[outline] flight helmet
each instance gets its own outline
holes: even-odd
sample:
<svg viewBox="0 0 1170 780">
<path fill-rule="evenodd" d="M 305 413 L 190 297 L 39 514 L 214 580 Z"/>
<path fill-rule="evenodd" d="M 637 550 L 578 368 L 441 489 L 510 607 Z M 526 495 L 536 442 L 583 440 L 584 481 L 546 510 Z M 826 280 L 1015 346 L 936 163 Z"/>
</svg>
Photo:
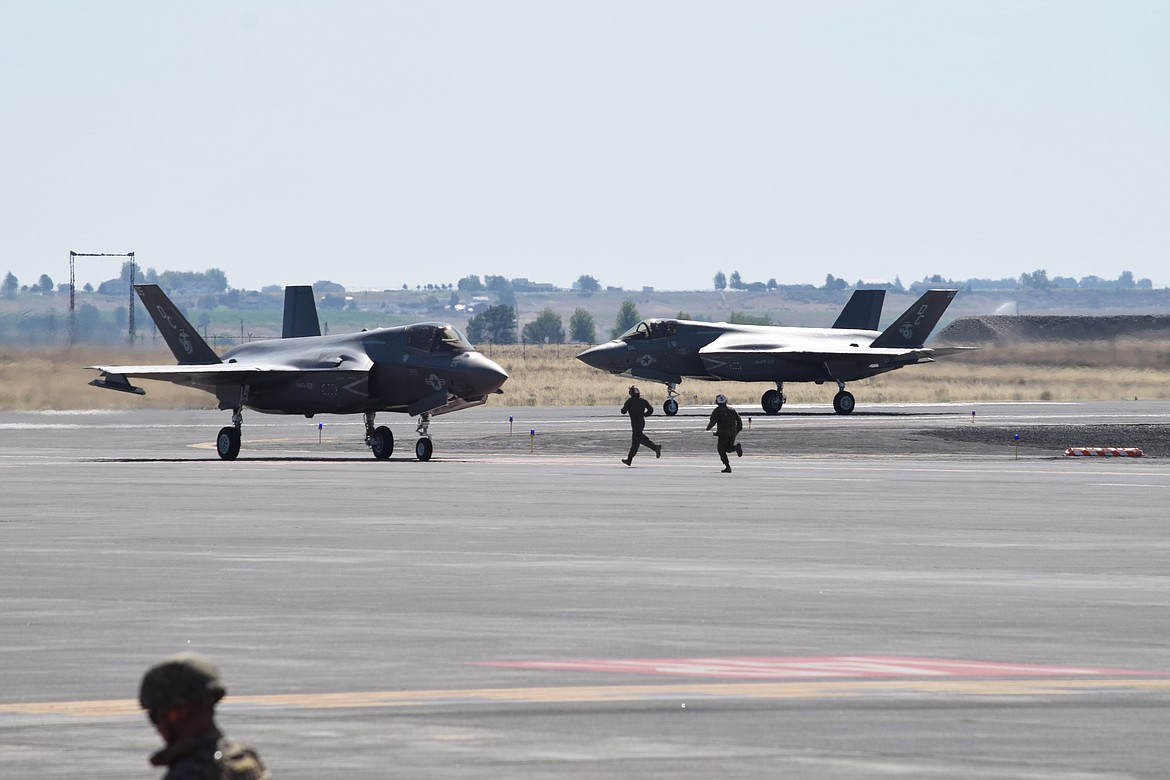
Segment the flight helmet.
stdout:
<svg viewBox="0 0 1170 780">
<path fill-rule="evenodd" d="M 628 390 L 630 396 L 640 396 L 640 388 L 635 385 L 631 385 Z"/>
<path fill-rule="evenodd" d="M 718 405 L 725 405 L 728 401 L 727 397 L 721 393 L 716 395 L 715 402 Z"/>
</svg>

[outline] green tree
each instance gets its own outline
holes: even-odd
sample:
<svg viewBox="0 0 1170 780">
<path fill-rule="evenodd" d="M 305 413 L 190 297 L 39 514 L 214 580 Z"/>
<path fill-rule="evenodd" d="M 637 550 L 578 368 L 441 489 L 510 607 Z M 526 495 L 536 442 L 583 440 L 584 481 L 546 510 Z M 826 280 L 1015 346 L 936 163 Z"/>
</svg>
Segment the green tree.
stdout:
<svg viewBox="0 0 1170 780">
<path fill-rule="evenodd" d="M 771 317 L 767 315 L 753 315 L 738 311 L 731 311 L 728 322 L 734 324 L 759 325 L 767 326 L 774 325 Z"/>
<path fill-rule="evenodd" d="M 19 282 L 17 277 L 10 270 L 4 278 L 2 284 L 0 284 L 0 294 L 6 297 L 12 297 L 19 288 Z"/>
<path fill-rule="evenodd" d="M 479 292 L 484 290 L 485 286 L 478 275 L 470 275 L 460 279 L 457 284 L 458 290 L 468 292 Z"/>
<path fill-rule="evenodd" d="M 1020 286 L 1028 289 L 1040 290 L 1049 288 L 1051 286 L 1046 269 L 1039 269 L 1031 273 L 1024 272 L 1019 278 L 1019 282 Z"/>
<path fill-rule="evenodd" d="M 570 330 L 570 338 L 573 342 L 590 344 L 594 344 L 596 340 L 596 328 L 594 318 L 588 310 L 578 307 L 570 318 L 569 326 Z"/>
<path fill-rule="evenodd" d="M 546 307 L 534 320 L 523 327 L 522 334 L 525 341 L 531 343 L 563 343 L 565 339 L 565 332 L 562 317 L 550 307 Z"/>
<path fill-rule="evenodd" d="M 491 307 L 469 319 L 467 329 L 467 336 L 472 342 L 489 341 L 499 344 L 515 343 L 516 339 L 516 324 L 517 320 L 514 307 L 504 305 L 498 305 Z"/>
<path fill-rule="evenodd" d="M 574 284 L 574 288 L 583 293 L 591 293 L 600 291 L 601 287 L 600 283 L 592 275 L 581 275 Z"/>
<path fill-rule="evenodd" d="M 715 289 L 719 291 L 726 289 L 727 283 L 727 277 L 720 269 L 715 275 L 713 279 Z"/>
<path fill-rule="evenodd" d="M 47 292 L 51 292 L 54 287 L 54 281 L 46 274 L 41 274 L 38 284 L 42 291 Z"/>
<path fill-rule="evenodd" d="M 743 284 L 740 273 L 737 271 L 733 271 L 729 280 L 729 286 L 733 289 L 743 289 L 745 285 Z"/>
<path fill-rule="evenodd" d="M 615 326 L 611 333 L 612 338 L 616 338 L 637 324 L 641 319 L 635 305 L 632 301 L 627 300 L 622 302 L 615 321 Z"/>
</svg>

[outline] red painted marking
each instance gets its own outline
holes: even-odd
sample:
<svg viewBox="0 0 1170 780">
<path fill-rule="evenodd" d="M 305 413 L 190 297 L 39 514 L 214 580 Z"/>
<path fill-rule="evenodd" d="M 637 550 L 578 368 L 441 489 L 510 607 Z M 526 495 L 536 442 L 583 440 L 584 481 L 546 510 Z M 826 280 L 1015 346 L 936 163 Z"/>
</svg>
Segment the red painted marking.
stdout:
<svg viewBox="0 0 1170 780">
<path fill-rule="evenodd" d="M 719 657 L 715 658 L 635 659 L 483 662 L 482 665 L 543 670 L 606 672 L 743 679 L 859 678 L 908 677 L 1029 677 L 1145 675 L 1154 673 L 1107 668 L 1017 664 L 941 659 L 869 656 L 844 656 L 813 658 L 794 657 L 752 658 Z"/>
</svg>

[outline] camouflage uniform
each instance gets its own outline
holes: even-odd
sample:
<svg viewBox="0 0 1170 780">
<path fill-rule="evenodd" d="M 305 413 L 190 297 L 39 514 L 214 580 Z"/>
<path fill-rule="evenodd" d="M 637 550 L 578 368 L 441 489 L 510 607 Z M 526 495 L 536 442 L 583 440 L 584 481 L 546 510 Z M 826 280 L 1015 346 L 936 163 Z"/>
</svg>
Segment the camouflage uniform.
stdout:
<svg viewBox="0 0 1170 780">
<path fill-rule="evenodd" d="M 271 780 L 271 775 L 267 771 L 256 752 L 245 745 L 224 735 L 217 729 L 213 729 L 196 738 L 180 740 L 168 746 L 151 757 L 151 763 L 157 766 L 164 765 L 170 767 L 162 780 Z"/>
<path fill-rule="evenodd" d="M 196 736 L 180 736 L 150 758 L 154 766 L 168 766 L 163 780 L 271 780 L 271 776 L 255 751 L 245 745 L 222 734 L 212 721 L 211 727 Z M 150 712 L 152 721 L 158 723 L 168 710 L 182 704 L 196 703 L 213 710 L 214 706 L 226 693 L 219 671 L 211 661 L 195 653 L 184 653 L 172 657 L 152 666 L 143 677 L 139 694 L 139 704 Z"/>
</svg>

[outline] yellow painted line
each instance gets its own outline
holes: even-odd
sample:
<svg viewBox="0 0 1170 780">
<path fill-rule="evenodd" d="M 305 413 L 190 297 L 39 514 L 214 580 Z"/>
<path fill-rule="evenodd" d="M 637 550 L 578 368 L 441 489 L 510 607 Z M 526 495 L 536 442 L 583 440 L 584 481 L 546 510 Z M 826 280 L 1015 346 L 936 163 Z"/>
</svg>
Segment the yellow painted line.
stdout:
<svg viewBox="0 0 1170 780">
<path fill-rule="evenodd" d="M 228 706 L 282 709 L 358 709 L 483 704 L 588 703 L 647 701 L 667 699 L 785 699 L 858 698 L 870 695 L 945 695 L 978 697 L 1061 696 L 1101 693 L 1170 693 L 1170 679 L 1123 679 L 880 680 L 762 683 L 591 686 L 433 690 L 232 696 L 224 701 Z M 0 704 L 0 715 L 40 715 L 86 717 L 137 714 L 141 711 L 135 700 L 113 700 Z"/>
</svg>

